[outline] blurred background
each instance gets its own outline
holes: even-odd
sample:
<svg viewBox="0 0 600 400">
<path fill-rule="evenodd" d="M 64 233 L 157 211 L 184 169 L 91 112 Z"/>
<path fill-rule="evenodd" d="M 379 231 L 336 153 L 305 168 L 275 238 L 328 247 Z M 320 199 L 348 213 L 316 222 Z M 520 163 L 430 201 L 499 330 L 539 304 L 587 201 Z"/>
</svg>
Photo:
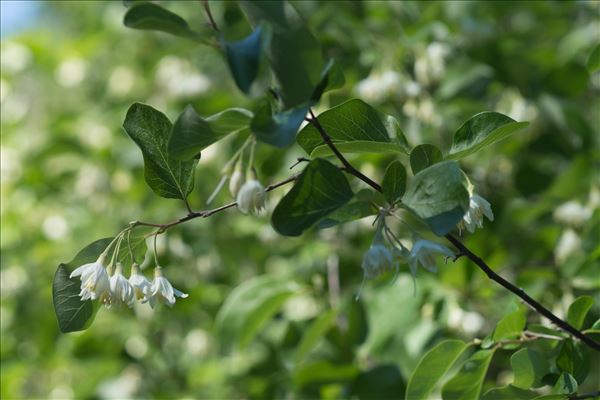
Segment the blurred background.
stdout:
<svg viewBox="0 0 600 400">
<path fill-rule="evenodd" d="M 186 214 L 181 202 L 157 198 L 143 181 L 143 157 L 121 128 L 126 111 L 132 102 L 148 103 L 174 120 L 188 103 L 204 117 L 233 106 L 252 108 L 258 99 L 244 97 L 234 85 L 222 56 L 214 50 L 167 34 L 128 30 L 121 24 L 126 8 L 121 2 L 2 2 L 1 77 L 1 398 L 398 398 L 421 355 L 443 338 L 483 339 L 516 301 L 466 260 L 446 264 L 439 259 L 439 274 L 419 271 L 416 295 L 406 265 L 393 285 L 388 278 L 367 282 L 359 300 L 354 300 L 362 280 L 361 262 L 373 236 L 372 218 L 287 239 L 276 235 L 266 216 L 243 216 L 235 209 L 172 229 L 158 241 L 159 257 L 172 284 L 190 295 L 170 309 L 137 305 L 133 310 L 101 309 L 89 331 L 61 335 L 53 312 L 51 283 L 56 268 L 94 240 L 116 234 L 131 220 L 165 222 Z M 574 298 L 585 293 L 596 299 L 587 324 L 600 318 L 600 143 L 600 74 L 585 66 L 600 37 L 599 2 L 338 2 L 292 1 L 323 45 L 324 52 L 340 62 L 347 79 L 344 88 L 327 94 L 317 108 L 318 112 L 357 96 L 383 112 L 396 116 L 412 145 L 427 142 L 448 150 L 454 131 L 471 115 L 484 110 L 500 111 L 519 121 L 531 121 L 530 128 L 461 162 L 479 191 L 492 205 L 496 220 L 463 240 L 497 271 L 561 316 Z M 294 286 L 294 292 L 273 317 L 268 316 L 247 346 L 224 346 L 233 340 L 215 329 L 215 318 L 230 293 L 243 282 L 254 281 L 258 276 L 278 278 Z M 220 170 L 241 142 L 233 136 L 203 151 L 190 203 L 200 210 L 219 181 Z M 261 144 L 258 149 L 259 176 L 265 184 L 287 177 L 293 160 L 304 155 L 298 145 L 280 152 Z M 211 2 L 217 22 L 239 27 L 240 36 L 251 29 L 234 3 Z M 512 381 L 508 352 L 499 351 L 495 356 L 483 389 Z M 202 7 L 197 2 L 170 2 L 164 6 L 185 17 L 192 27 L 206 24 Z M 297 347 L 315 319 L 333 309 L 335 321 L 316 333 L 305 354 L 298 355 Z M 391 156 L 357 157 L 361 170 L 379 180 Z M 592 353 L 592 370 L 581 391 L 599 389 L 600 360 Z M 262 319 L 260 308 L 239 310 L 240 318 Z M 270 211 L 286 190 L 278 190 L 269 195 Z M 226 190 L 215 199 L 216 205 L 231 201 Z M 531 312 L 529 322 L 547 323 Z M 399 236 L 410 236 L 398 227 Z"/>
</svg>

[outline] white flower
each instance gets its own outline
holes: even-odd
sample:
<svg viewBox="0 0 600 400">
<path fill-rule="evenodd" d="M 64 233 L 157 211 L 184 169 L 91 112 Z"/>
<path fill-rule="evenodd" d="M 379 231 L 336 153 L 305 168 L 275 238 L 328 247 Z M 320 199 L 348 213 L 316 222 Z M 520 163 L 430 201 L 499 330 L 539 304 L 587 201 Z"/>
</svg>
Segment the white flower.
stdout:
<svg viewBox="0 0 600 400">
<path fill-rule="evenodd" d="M 363 259 L 362 266 L 361 266 L 364 271 L 365 277 L 371 279 L 376 277 L 386 271 L 392 269 L 393 265 L 393 257 L 391 251 L 385 246 L 381 244 L 372 244 Z"/>
<path fill-rule="evenodd" d="M 555 259 L 558 264 L 565 262 L 570 255 L 577 252 L 581 249 L 582 241 L 578 234 L 572 229 L 566 229 L 562 234 L 556 246 L 554 251 Z"/>
<path fill-rule="evenodd" d="M 149 292 L 147 302 L 148 300 L 153 309 L 158 302 L 163 302 L 172 307 L 176 302 L 175 296 L 182 298 L 188 297 L 188 295 L 172 287 L 171 283 L 163 276 L 161 267 L 155 267 L 155 277 Z"/>
<path fill-rule="evenodd" d="M 446 247 L 440 244 L 428 240 L 420 239 L 413 245 L 409 255 L 409 266 L 414 277 L 416 274 L 417 268 L 419 263 L 428 270 L 432 272 L 436 272 L 436 265 L 434 257 L 434 253 L 438 253 L 450 257 L 454 256 L 454 253 Z"/>
<path fill-rule="evenodd" d="M 132 307 L 135 300 L 135 296 L 134 289 L 130 282 L 123 276 L 122 271 L 122 264 L 117 262 L 116 268 L 114 274 L 110 278 L 110 285 L 111 299 L 110 303 L 118 305 L 126 304 L 130 307 Z"/>
<path fill-rule="evenodd" d="M 141 274 L 138 264 L 134 263 L 131 268 L 131 274 L 129 280 L 134 292 L 135 298 L 139 299 L 137 300 L 145 299 L 147 295 L 151 290 L 151 283 L 145 276 Z"/>
<path fill-rule="evenodd" d="M 264 186 L 256 179 L 252 179 L 245 182 L 240 189 L 237 195 L 237 205 L 240 211 L 246 214 L 250 212 L 259 212 L 265 207 L 266 193 Z"/>
<path fill-rule="evenodd" d="M 495 219 L 489 202 L 479 195 L 473 194 L 470 198 L 469 208 L 459 223 L 459 231 L 465 228 L 471 233 L 475 231 L 476 227 L 483 228 L 483 216 L 487 217 L 491 222 Z"/>
<path fill-rule="evenodd" d="M 244 182 L 244 177 L 242 172 L 240 169 L 236 169 L 231 176 L 229 184 L 229 190 L 232 196 L 235 198 L 238 194 L 241 187 Z"/>
<path fill-rule="evenodd" d="M 77 268 L 70 274 L 70 278 L 80 276 L 81 284 L 81 291 L 79 295 L 82 301 L 90 299 L 93 300 L 99 299 L 105 304 L 110 298 L 110 292 L 109 277 L 106 269 L 104 265 L 105 258 L 102 254 L 96 262 L 85 264 Z"/>
<path fill-rule="evenodd" d="M 584 225 L 592 216 L 592 212 L 591 208 L 585 207 L 580 203 L 576 201 L 569 201 L 556 208 L 553 214 L 554 219 L 559 222 L 569 225 L 575 226 L 575 227 Z"/>
</svg>

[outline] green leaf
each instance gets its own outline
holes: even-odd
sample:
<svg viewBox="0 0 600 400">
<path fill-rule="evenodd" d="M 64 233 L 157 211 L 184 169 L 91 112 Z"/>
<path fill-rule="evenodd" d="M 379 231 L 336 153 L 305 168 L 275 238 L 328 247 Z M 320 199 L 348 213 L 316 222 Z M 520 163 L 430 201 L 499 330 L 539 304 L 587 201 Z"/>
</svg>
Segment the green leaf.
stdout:
<svg viewBox="0 0 600 400">
<path fill-rule="evenodd" d="M 315 103 L 319 101 L 323 93 L 327 92 L 327 91 L 339 88 L 343 86 L 345 82 L 345 78 L 343 72 L 340 67 L 338 63 L 336 63 L 334 59 L 330 59 L 325 66 L 321 74 L 321 79 L 316 87 L 313 92 L 311 99 L 312 102 Z"/>
<path fill-rule="evenodd" d="M 521 336 L 523 329 L 525 328 L 526 320 L 525 310 L 521 308 L 510 313 L 502 318 L 498 323 L 494 331 L 493 340 L 497 342 L 504 339 L 515 339 Z"/>
<path fill-rule="evenodd" d="M 358 141 L 377 142 L 391 144 L 386 128 L 380 120 L 378 113 L 371 106 L 359 99 L 352 99 L 328 110 L 324 112 L 317 117 L 321 125 L 330 137 L 332 141 L 336 145 Z M 299 133 L 297 139 L 299 145 L 310 155 L 318 146 L 324 144 L 321 135 L 313 124 L 307 124 Z M 396 144 L 396 148 L 401 147 Z M 339 145 L 338 148 L 343 149 Z"/>
<path fill-rule="evenodd" d="M 157 195 L 167 198 L 177 198 L 185 200 L 194 187 L 194 170 L 197 160 L 183 161 L 174 160 L 168 153 L 168 147 L 172 126 L 167 117 L 159 111 L 147 105 L 135 103 L 128 110 L 123 126 L 126 132 L 140 148 L 143 154 L 145 167 L 144 171 L 146 182 Z"/>
<path fill-rule="evenodd" d="M 472 117 L 463 124 L 454 135 L 453 142 L 450 152 L 445 159 L 460 159 L 476 152 L 483 148 L 493 144 L 513 134 L 527 126 L 529 122 L 516 122 L 511 118 L 505 115 L 495 112 L 482 112 Z"/>
<path fill-rule="evenodd" d="M 230 108 L 209 117 L 205 119 L 200 116 L 191 105 L 188 105 L 176 121 L 168 144 L 169 155 L 178 160 L 190 160 L 198 155 L 200 151 L 226 136 L 230 134 L 239 132 L 247 128 L 253 115 L 250 111 L 242 108 Z"/>
<path fill-rule="evenodd" d="M 441 152 L 438 148 L 433 145 L 429 144 L 422 144 L 417 146 L 411 151 L 410 156 L 410 163 L 413 174 L 416 174 L 422 170 L 430 166 L 443 160 L 443 156 Z"/>
<path fill-rule="evenodd" d="M 336 146 L 340 152 L 345 153 L 368 154 L 391 154 L 395 155 L 400 154 L 406 154 L 402 146 L 399 144 L 391 142 L 375 142 L 358 140 L 360 141 L 344 142 L 337 143 Z M 311 158 L 321 157 L 333 155 L 329 145 L 323 144 L 314 148 L 310 154 Z"/>
<path fill-rule="evenodd" d="M 363 372 L 355 378 L 350 387 L 350 394 L 349 398 L 357 398 L 360 400 L 369 400 L 396 399 L 400 398 L 405 391 L 405 384 L 402 378 L 400 371 L 396 365 L 379 365 Z"/>
<path fill-rule="evenodd" d="M 281 200 L 273 211 L 272 224 L 276 231 L 285 236 L 297 236 L 321 219 L 347 203 L 354 196 L 345 175 L 334 165 L 323 159 L 313 159 L 299 177 L 293 187 Z"/>
<path fill-rule="evenodd" d="M 308 328 L 304 334 L 294 354 L 293 358 L 295 363 L 301 363 L 306 357 L 316 346 L 332 325 L 337 315 L 337 310 L 330 310 L 316 318 Z"/>
<path fill-rule="evenodd" d="M 265 275 L 244 282 L 230 293 L 217 315 L 215 325 L 220 342 L 224 349 L 229 349 L 233 347 L 243 348 L 249 344 L 272 317 L 294 293 L 298 290 L 298 286 L 292 282 L 283 280 L 270 276 Z"/>
<path fill-rule="evenodd" d="M 499 388 L 494 388 L 488 391 L 483 395 L 482 400 L 530 400 L 534 398 L 539 395 L 535 392 L 529 390 L 525 390 L 511 385 L 507 385 L 507 386 Z"/>
<path fill-rule="evenodd" d="M 567 320 L 571 325 L 577 329 L 581 329 L 583 326 L 585 318 L 588 312 L 591 308 L 594 302 L 591 296 L 581 296 L 576 299 L 569 307 L 567 315 Z"/>
<path fill-rule="evenodd" d="M 60 264 L 55 274 L 52 286 L 53 298 L 54 307 L 60 331 L 64 333 L 79 331 L 87 329 L 92 322 L 95 312 L 95 306 L 91 300 L 82 301 L 79 296 L 81 281 L 76 277 L 70 280 L 69 275 L 77 268 L 85 264 L 95 262 L 103 251 L 104 251 L 113 238 L 104 238 L 96 241 L 87 246 L 78 253 L 72 261 Z"/>
<path fill-rule="evenodd" d="M 594 73 L 600 70 L 600 43 L 598 43 L 593 49 L 588 58 L 586 65 L 590 73 Z"/>
<path fill-rule="evenodd" d="M 406 171 L 403 164 L 397 160 L 389 164 L 386 170 L 381 184 L 383 193 L 387 201 L 392 205 L 396 204 L 401 199 L 406 187 Z"/>
<path fill-rule="evenodd" d="M 298 387 L 303 387 L 312 384 L 318 384 L 322 385 L 328 383 L 351 381 L 354 377 L 358 375 L 360 371 L 357 366 L 350 364 L 337 364 L 327 361 L 317 361 L 315 362 L 303 364 L 295 370 L 293 378 L 294 385 Z"/>
<path fill-rule="evenodd" d="M 448 371 L 464 351 L 468 348 L 467 344 L 459 340 L 446 340 L 441 342 L 431 349 L 420 359 L 409 380 L 406 392 L 406 400 L 426 400 L 430 398 L 430 395 L 436 385 Z"/>
<path fill-rule="evenodd" d="M 256 113 L 250 124 L 250 128 L 258 140 L 277 147 L 286 147 L 293 143 L 296 137 L 296 134 L 308 111 L 309 106 L 303 106 L 285 111 L 273 113 L 269 103 L 264 103 Z"/>
<path fill-rule="evenodd" d="M 178 36 L 190 38 L 198 38 L 200 34 L 192 30 L 184 19 L 172 12 L 167 10 L 162 7 L 152 3 L 143 3 L 134 6 L 127 11 L 124 18 L 124 25 L 130 28 L 144 30 L 158 30 Z"/>
<path fill-rule="evenodd" d="M 534 387 L 543 386 L 542 379 L 549 371 L 547 356 L 539 352 L 529 348 L 524 348 L 514 353 L 511 357 L 511 364 L 514 375 L 513 386 L 523 389 L 527 389 Z"/>
<path fill-rule="evenodd" d="M 562 373 L 552 389 L 552 394 L 571 394 L 576 392 L 578 388 L 578 384 L 574 377 L 567 373 Z"/>
<path fill-rule="evenodd" d="M 258 75 L 260 60 L 262 51 L 263 33 L 263 29 L 259 26 L 247 37 L 239 41 L 233 42 L 228 42 L 223 40 L 223 45 L 229 68 L 236 83 L 239 89 L 246 93 L 248 93 L 252 84 Z"/>
<path fill-rule="evenodd" d="M 559 352 L 556 358 L 556 365 L 560 371 L 569 373 L 571 375 L 579 382 L 583 383 L 589 372 L 589 366 L 590 362 L 588 349 L 580 343 L 574 343 L 572 339 L 566 339 L 561 343 Z"/>
<path fill-rule="evenodd" d="M 351 201 L 333 212 L 323 219 L 317 225 L 318 229 L 325 229 L 339 224 L 356 220 L 372 215 L 376 214 L 378 210 L 373 205 L 370 201 Z"/>
<path fill-rule="evenodd" d="M 428 224 L 434 233 L 441 236 L 451 231 L 462 218 L 469 206 L 469 194 L 465 186 L 462 172 L 456 161 L 443 161 L 421 171 L 409 180 L 406 192 L 401 200 L 407 207 Z"/>
<path fill-rule="evenodd" d="M 405 154 L 410 154 L 410 146 L 402 129 L 397 119 L 390 115 L 386 115 L 384 121 L 384 122 L 388 135 L 392 141 L 399 145 L 402 149 Z"/>
<path fill-rule="evenodd" d="M 489 365 L 494 353 L 494 349 L 490 350 L 480 350 L 473 354 L 463 365 L 458 373 L 442 387 L 442 396 L 443 400 L 475 400 L 479 399 L 484 379 Z"/>
</svg>

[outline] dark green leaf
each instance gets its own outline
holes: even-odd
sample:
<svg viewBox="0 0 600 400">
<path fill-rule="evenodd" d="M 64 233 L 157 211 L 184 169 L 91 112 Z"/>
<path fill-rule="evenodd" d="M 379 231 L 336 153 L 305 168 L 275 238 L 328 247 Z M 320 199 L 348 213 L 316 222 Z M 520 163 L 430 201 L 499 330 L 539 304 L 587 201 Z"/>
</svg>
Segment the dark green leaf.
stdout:
<svg viewBox="0 0 600 400">
<path fill-rule="evenodd" d="M 169 154 L 174 158 L 180 160 L 190 160 L 199 154 L 200 151 L 229 134 L 238 132 L 248 127 L 252 116 L 250 111 L 240 108 L 231 108 L 209 117 L 205 119 L 200 116 L 191 105 L 188 105 L 181 115 L 178 118 L 174 126 L 168 145 Z"/>
<path fill-rule="evenodd" d="M 410 156 L 410 161 L 411 167 L 413 174 L 416 174 L 422 170 L 430 166 L 443 160 L 443 156 L 440 150 L 436 147 L 430 144 L 422 144 L 417 146 L 411 151 Z"/>
<path fill-rule="evenodd" d="M 239 41 L 233 42 L 224 42 L 225 53 L 230 70 L 239 89 L 245 93 L 249 92 L 250 88 L 258 73 L 262 50 L 263 34 L 264 30 L 259 26 L 247 37 Z"/>
<path fill-rule="evenodd" d="M 296 363 L 302 362 L 311 351 L 317 346 L 319 342 L 330 328 L 335 320 L 337 314 L 336 310 L 329 310 L 329 311 L 317 317 L 307 329 L 303 336 L 301 341 L 296 349 L 293 358 Z"/>
<path fill-rule="evenodd" d="M 124 20 L 124 25 L 130 28 L 144 30 L 158 30 L 178 36 L 191 38 L 195 38 L 199 37 L 199 33 L 193 31 L 185 20 L 176 14 L 167 10 L 162 7 L 152 3 L 143 3 L 134 6 L 129 9 L 125 15 Z"/>
<path fill-rule="evenodd" d="M 524 328 L 525 328 L 526 320 L 525 311 L 520 308 L 519 309 L 510 313 L 502 318 L 498 323 L 494 331 L 493 338 L 494 341 L 499 341 L 505 339 L 514 339 L 520 337 Z"/>
<path fill-rule="evenodd" d="M 293 143 L 296 137 L 296 134 L 308 111 L 309 106 L 303 106 L 285 111 L 273 113 L 269 103 L 265 103 L 256 113 L 250 124 L 250 129 L 259 140 L 277 147 L 286 147 Z"/>
<path fill-rule="evenodd" d="M 458 373 L 442 387 L 442 396 L 443 400 L 476 400 L 480 398 L 480 394 L 485 376 L 489 365 L 495 351 L 493 350 L 480 350 L 473 354 L 463 365 Z"/>
<path fill-rule="evenodd" d="M 235 346 L 242 348 L 249 344 L 276 312 L 281 309 L 286 300 L 296 292 L 298 288 L 293 282 L 280 280 L 271 276 L 266 275 L 246 281 L 232 291 L 217 314 L 215 325 L 221 344 L 225 350 Z"/>
<path fill-rule="evenodd" d="M 528 400 L 533 399 L 539 395 L 537 393 L 529 390 L 525 390 L 511 385 L 507 385 L 507 386 L 499 388 L 494 388 L 488 391 L 483 395 L 482 400 Z"/>
<path fill-rule="evenodd" d="M 476 152 L 483 148 L 495 143 L 526 127 L 528 122 L 516 122 L 511 118 L 505 115 L 495 112 L 482 112 L 472 117 L 464 123 L 454 135 L 453 142 L 450 152 L 445 159 L 460 159 Z"/>
<path fill-rule="evenodd" d="M 273 212 L 272 223 L 276 231 L 285 236 L 297 236 L 321 219 L 347 203 L 354 196 L 345 175 L 334 165 L 323 159 L 313 159 L 299 177 L 293 187 L 281 200 Z"/>
<path fill-rule="evenodd" d="M 345 78 L 341 69 L 334 59 L 330 59 L 325 66 L 323 71 L 321 75 L 321 79 L 320 81 L 314 90 L 310 100 L 313 102 L 318 102 L 324 92 L 339 88 L 343 86 L 345 82 Z"/>
<path fill-rule="evenodd" d="M 445 340 L 437 345 L 426 353 L 421 359 L 414 370 L 408 382 L 405 400 L 425 400 L 429 399 L 431 393 L 437 384 L 452 366 L 464 351 L 468 348 L 467 344 L 459 340 Z"/>
<path fill-rule="evenodd" d="M 542 379 L 549 371 L 547 356 L 539 352 L 529 348 L 525 348 L 518 351 L 511 356 L 511 364 L 514 375 L 514 380 L 513 385 L 522 389 L 528 389 L 532 387 L 537 387 L 542 385 Z"/>
<path fill-rule="evenodd" d="M 87 246 L 78 253 L 72 261 L 60 264 L 55 274 L 52 286 L 54 307 L 60 330 L 64 333 L 73 332 L 87 329 L 92 322 L 95 312 L 95 308 L 92 300 L 82 301 L 79 295 L 81 282 L 77 277 L 70 280 L 69 275 L 77 268 L 85 264 L 95 262 L 103 251 L 104 251 L 113 238 L 99 239 Z"/>
<path fill-rule="evenodd" d="M 326 111 L 318 116 L 318 121 L 336 145 L 346 143 L 357 141 L 379 142 L 390 144 L 390 139 L 386 129 L 375 110 L 370 106 L 361 100 L 357 99 L 353 99 L 341 104 Z M 316 147 L 323 144 L 322 136 L 313 124 L 307 124 L 300 132 L 297 139 L 298 143 L 307 153 L 311 154 Z M 401 146 L 396 145 L 397 148 Z"/>
<path fill-rule="evenodd" d="M 188 194 L 192 191 L 194 184 L 194 170 L 197 160 L 183 161 L 174 160 L 168 153 L 168 145 L 171 133 L 172 125 L 166 116 L 157 110 L 147 105 L 135 103 L 128 110 L 123 126 L 126 132 L 141 149 L 144 159 L 145 168 L 144 172 L 146 181 L 155 193 L 166 198 L 173 198 L 186 199 Z"/>
<path fill-rule="evenodd" d="M 600 44 L 599 42 L 593 49 L 588 58 L 586 65 L 590 73 L 594 73 L 599 70 L 600 70 Z"/>
<path fill-rule="evenodd" d="M 397 366 L 393 365 L 379 365 L 367 371 L 363 372 L 355 378 L 351 385 L 350 389 L 353 399 L 355 395 L 359 400 L 370 400 L 393 399 L 401 398 L 405 390 L 405 384 Z"/>
<path fill-rule="evenodd" d="M 591 308 L 594 302 L 591 296 L 581 296 L 576 299 L 569 307 L 567 316 L 567 320 L 571 325 L 577 329 L 582 328 L 584 323 L 585 318 L 588 312 Z"/>
<path fill-rule="evenodd" d="M 451 231 L 462 218 L 469 206 L 469 194 L 465 186 L 462 172 L 455 161 L 445 161 L 436 164 L 417 173 L 413 178 L 409 180 L 406 192 L 401 201 L 411 210 L 428 224 L 435 233 L 441 236 Z"/>
<path fill-rule="evenodd" d="M 392 205 L 396 204 L 402 197 L 406 188 L 406 171 L 403 164 L 397 160 L 389 164 L 386 170 L 381 184 L 383 193 L 387 201 Z"/>
<path fill-rule="evenodd" d="M 352 201 L 339 208 L 320 221 L 317 226 L 320 229 L 328 228 L 339 224 L 356 220 L 372 215 L 376 214 L 378 210 L 373 205 L 370 201 Z"/>
<path fill-rule="evenodd" d="M 556 383 L 552 389 L 552 393 L 557 394 L 571 394 L 576 392 L 578 388 L 578 384 L 576 380 L 570 374 L 566 373 L 562 373 Z"/>
<path fill-rule="evenodd" d="M 340 152 L 344 153 L 375 154 L 390 154 L 394 155 L 401 154 L 406 154 L 403 147 L 400 144 L 392 142 L 378 142 L 358 140 L 359 141 L 345 142 L 340 142 L 336 144 L 336 146 Z M 310 155 L 312 158 L 328 156 L 333 154 L 329 146 L 325 144 L 323 144 L 314 148 Z"/>
<path fill-rule="evenodd" d="M 579 382 L 583 383 L 589 372 L 589 366 L 590 362 L 588 349 L 580 343 L 574 343 L 572 339 L 566 339 L 561 343 L 559 353 L 556 359 L 556 365 L 560 371 L 569 373 L 571 375 Z"/>
</svg>

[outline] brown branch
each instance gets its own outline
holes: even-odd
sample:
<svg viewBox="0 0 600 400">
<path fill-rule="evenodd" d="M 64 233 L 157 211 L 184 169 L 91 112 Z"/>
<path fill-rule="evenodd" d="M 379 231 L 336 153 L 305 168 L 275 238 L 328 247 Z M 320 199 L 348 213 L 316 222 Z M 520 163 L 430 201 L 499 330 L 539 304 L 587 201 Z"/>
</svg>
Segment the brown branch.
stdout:
<svg viewBox="0 0 600 400">
<path fill-rule="evenodd" d="M 461 241 L 450 234 L 444 236 L 458 249 L 458 253 L 455 259 L 464 256 L 468 258 L 484 272 L 488 277 L 519 297 L 537 312 L 551 321 L 563 330 L 580 340 L 594 350 L 600 351 L 600 344 L 571 325 L 567 322 L 561 319 L 535 300 L 526 294 L 524 290 L 517 287 L 494 272 L 485 262 L 466 247 Z M 311 110 L 310 111 L 311 118 L 307 120 L 312 123 L 319 132 L 323 140 L 342 163 L 346 171 L 366 183 L 377 191 L 382 191 L 381 186 L 354 168 L 346 159 L 337 148 L 325 130 Z"/>
<path fill-rule="evenodd" d="M 160 234 L 173 227 L 194 219 L 202 217 L 202 218 L 206 218 L 220 212 L 236 206 L 238 202 L 232 202 L 222 206 L 212 209 L 195 212 L 191 212 L 187 215 L 176 220 L 163 224 L 141 221 L 135 221 L 130 224 L 131 227 L 142 226 L 153 227 L 158 228 L 155 234 Z M 265 188 L 265 191 L 268 192 L 285 185 L 295 180 L 300 174 L 295 174 L 282 181 L 270 185 Z"/>
<path fill-rule="evenodd" d="M 220 32 L 218 27 L 212 15 L 208 1 L 209 0 L 202 0 L 202 3 L 209 21 L 212 28 L 215 32 Z"/>
</svg>

